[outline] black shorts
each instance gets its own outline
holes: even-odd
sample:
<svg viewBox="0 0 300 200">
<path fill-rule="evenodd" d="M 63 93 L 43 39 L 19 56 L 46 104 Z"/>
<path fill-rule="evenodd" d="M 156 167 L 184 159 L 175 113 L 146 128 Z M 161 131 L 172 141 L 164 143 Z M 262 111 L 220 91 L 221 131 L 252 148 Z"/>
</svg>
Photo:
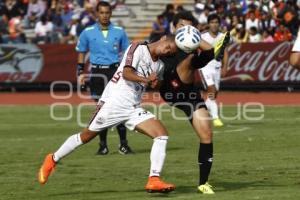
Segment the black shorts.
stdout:
<svg viewBox="0 0 300 200">
<path fill-rule="evenodd" d="M 92 98 L 96 101 L 98 101 L 102 94 L 104 90 L 106 85 L 110 80 L 113 76 L 117 69 L 117 67 L 113 67 L 113 68 L 102 69 L 98 68 L 91 68 L 91 74 L 89 82 L 90 91 Z"/>
<path fill-rule="evenodd" d="M 165 76 L 162 84 L 160 88 L 160 94 L 161 96 L 169 105 L 174 106 L 178 108 L 184 112 L 190 121 L 191 122 L 192 122 L 193 116 L 193 112 L 201 108 L 203 108 L 207 109 L 206 105 L 200 94 L 200 90 L 192 84 L 186 84 L 181 81 L 177 73 L 176 69 L 173 70 L 169 72 L 168 72 L 167 76 Z"/>
</svg>

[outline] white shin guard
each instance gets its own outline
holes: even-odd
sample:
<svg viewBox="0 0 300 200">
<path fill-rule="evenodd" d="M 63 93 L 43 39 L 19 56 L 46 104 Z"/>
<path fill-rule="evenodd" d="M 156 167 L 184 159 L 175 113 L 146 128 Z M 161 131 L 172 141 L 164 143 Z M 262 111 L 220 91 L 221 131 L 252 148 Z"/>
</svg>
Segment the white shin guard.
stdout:
<svg viewBox="0 0 300 200">
<path fill-rule="evenodd" d="M 57 162 L 62 158 L 68 155 L 69 154 L 78 147 L 83 144 L 80 135 L 80 133 L 76 134 L 75 134 L 69 137 L 61 146 L 54 154 L 53 159 L 56 163 Z"/>
<path fill-rule="evenodd" d="M 162 167 L 163 167 L 166 154 L 166 149 L 168 138 L 168 136 L 160 136 L 153 139 L 153 143 L 150 156 L 151 165 L 150 172 L 150 176 L 160 176 L 161 170 L 162 172 Z"/>
</svg>

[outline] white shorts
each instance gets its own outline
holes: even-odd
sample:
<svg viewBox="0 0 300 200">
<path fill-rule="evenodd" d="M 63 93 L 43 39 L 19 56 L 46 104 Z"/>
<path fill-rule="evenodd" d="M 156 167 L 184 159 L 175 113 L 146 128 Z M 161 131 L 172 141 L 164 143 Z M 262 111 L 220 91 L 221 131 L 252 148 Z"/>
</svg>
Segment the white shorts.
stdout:
<svg viewBox="0 0 300 200">
<path fill-rule="evenodd" d="M 214 59 L 215 60 L 210 61 L 206 66 L 198 70 L 203 84 L 206 90 L 208 86 L 216 85 L 215 86 L 217 90 L 219 90 L 221 75 L 221 68 L 222 64 Z"/>
<path fill-rule="evenodd" d="M 88 129 L 91 131 L 99 132 L 100 131 L 117 125 L 123 123 L 130 130 L 134 130 L 137 125 L 151 118 L 155 118 L 155 117 L 151 112 L 147 111 L 140 107 L 129 107 L 117 105 L 115 105 L 111 103 L 104 103 L 104 105 L 98 105 L 96 110 L 89 124 Z"/>
<path fill-rule="evenodd" d="M 300 52 L 300 30 L 299 28 L 298 34 L 293 47 L 292 50 L 292 52 Z"/>
</svg>

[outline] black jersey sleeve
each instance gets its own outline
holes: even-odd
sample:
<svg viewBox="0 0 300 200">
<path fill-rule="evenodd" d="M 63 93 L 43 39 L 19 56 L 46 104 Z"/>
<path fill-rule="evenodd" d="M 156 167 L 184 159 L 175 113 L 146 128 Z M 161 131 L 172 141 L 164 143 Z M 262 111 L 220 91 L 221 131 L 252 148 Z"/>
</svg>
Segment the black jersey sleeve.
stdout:
<svg viewBox="0 0 300 200">
<path fill-rule="evenodd" d="M 214 49 L 212 48 L 213 49 L 202 51 L 200 54 L 196 53 L 195 53 L 193 58 L 192 61 L 192 66 L 196 69 L 202 68 L 207 65 L 210 61 L 214 59 Z"/>
</svg>

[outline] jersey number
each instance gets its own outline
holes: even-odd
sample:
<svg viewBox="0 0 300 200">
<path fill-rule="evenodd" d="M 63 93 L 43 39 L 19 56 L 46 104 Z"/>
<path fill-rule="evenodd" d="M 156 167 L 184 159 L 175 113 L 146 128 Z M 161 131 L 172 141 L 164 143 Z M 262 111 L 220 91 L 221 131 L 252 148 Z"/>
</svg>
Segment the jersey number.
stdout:
<svg viewBox="0 0 300 200">
<path fill-rule="evenodd" d="M 113 76 L 111 80 L 113 83 L 117 83 L 121 77 L 122 73 L 122 71 L 117 72 L 114 76 Z"/>
</svg>

